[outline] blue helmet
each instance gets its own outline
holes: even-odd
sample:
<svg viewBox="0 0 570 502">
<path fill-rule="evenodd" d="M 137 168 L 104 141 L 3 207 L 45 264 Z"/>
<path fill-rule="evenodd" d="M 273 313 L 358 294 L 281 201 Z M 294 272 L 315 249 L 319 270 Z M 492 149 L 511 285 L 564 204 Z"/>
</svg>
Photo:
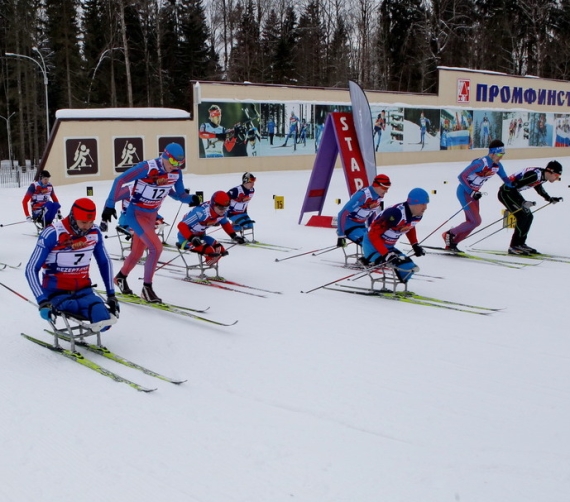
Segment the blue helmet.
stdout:
<svg viewBox="0 0 570 502">
<path fill-rule="evenodd" d="M 410 191 L 408 195 L 407 202 L 409 205 L 420 204 L 425 204 L 429 203 L 429 195 L 424 189 L 420 188 L 415 188 Z"/>
<path fill-rule="evenodd" d="M 179 164 L 183 164 L 185 161 L 185 157 L 184 150 L 180 144 L 176 143 L 169 143 L 164 149 L 162 153 L 162 158 L 169 161 L 172 159 Z M 172 163 L 176 166 L 177 164 Z"/>
</svg>

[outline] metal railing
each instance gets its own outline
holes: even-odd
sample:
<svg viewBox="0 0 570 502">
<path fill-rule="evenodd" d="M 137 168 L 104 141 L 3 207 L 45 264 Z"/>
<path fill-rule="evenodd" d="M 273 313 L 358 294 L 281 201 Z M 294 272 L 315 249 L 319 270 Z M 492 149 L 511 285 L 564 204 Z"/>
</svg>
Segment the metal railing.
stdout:
<svg viewBox="0 0 570 502">
<path fill-rule="evenodd" d="M 12 168 L 9 166 L 5 166 L 3 162 L 0 171 L 0 188 L 15 188 L 26 187 L 34 181 L 36 174 L 36 166 L 29 167 L 15 166 Z"/>
</svg>

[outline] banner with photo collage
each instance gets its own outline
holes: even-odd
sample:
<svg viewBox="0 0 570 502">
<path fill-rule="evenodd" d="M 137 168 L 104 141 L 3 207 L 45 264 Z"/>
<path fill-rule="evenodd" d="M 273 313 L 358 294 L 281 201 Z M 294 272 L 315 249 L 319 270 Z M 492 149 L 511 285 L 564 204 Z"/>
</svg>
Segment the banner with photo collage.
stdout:
<svg viewBox="0 0 570 502">
<path fill-rule="evenodd" d="M 375 152 L 412 152 L 486 148 L 493 139 L 501 139 L 507 147 L 521 148 L 534 147 L 570 147 L 570 114 L 559 114 L 539 112 L 506 111 L 454 108 L 424 108 L 371 104 L 371 123 Z M 199 158 L 212 158 L 258 156 L 314 155 L 318 149 L 327 115 L 332 111 L 351 112 L 351 105 L 323 105 L 304 103 L 268 103 L 202 102 L 198 107 L 199 133 Z"/>
</svg>

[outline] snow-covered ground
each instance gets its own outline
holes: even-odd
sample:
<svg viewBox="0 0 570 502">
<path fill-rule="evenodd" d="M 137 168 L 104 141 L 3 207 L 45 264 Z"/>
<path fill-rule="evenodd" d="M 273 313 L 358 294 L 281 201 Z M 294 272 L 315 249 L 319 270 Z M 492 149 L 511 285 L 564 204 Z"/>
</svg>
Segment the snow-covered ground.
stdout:
<svg viewBox="0 0 570 502">
<path fill-rule="evenodd" d="M 223 328 L 147 308 L 123 304 L 119 323 L 103 336 L 105 344 L 118 353 L 164 374 L 189 379 L 178 387 L 92 355 L 102 365 L 136 381 L 159 389 L 147 395 L 104 377 L 21 338 L 21 331 L 50 341 L 35 307 L 0 287 L 3 343 L 0 359 L 0 500 L 12 502 L 93 502 L 102 500 L 126 502 L 382 502 L 567 502 L 570 491 L 570 341 L 568 337 L 568 284 L 570 265 L 546 262 L 519 270 L 433 254 L 416 259 L 422 274 L 443 278 L 417 277 L 409 288 L 420 294 L 506 309 L 487 317 L 324 290 L 300 293 L 352 273 L 329 261 L 341 262 L 342 251 L 275 262 L 292 254 L 236 245 L 222 261 L 219 272 L 229 279 L 283 293 L 262 298 L 182 282 L 179 275 L 163 269 L 155 276 L 155 290 L 166 301 L 194 307 L 210 307 L 207 316 L 224 321 L 240 320 L 235 326 Z M 335 231 L 296 224 L 310 172 L 257 173 L 256 195 L 250 206 L 258 240 L 300 248 L 299 253 L 335 244 Z M 401 202 L 412 187 L 420 186 L 431 192 L 431 203 L 417 231 L 422 240 L 457 211 L 456 177 L 463 163 L 381 168 L 394 183 L 386 199 L 388 204 Z M 537 212 L 528 243 L 543 251 L 570 256 L 568 183 L 547 184 L 550 193 L 568 201 Z M 23 270 L 35 241 L 28 223 L 1 228 L 0 261 L 23 266 L 0 271 L 0 282 L 31 298 Z M 85 196 L 87 185 L 94 187 L 94 197 L 100 209 L 110 187 L 109 181 L 55 187 L 66 213 L 74 199 Z M 188 176 L 184 180 L 193 191 L 226 190 L 240 183 L 240 175 Z M 2 189 L 2 224 L 21 220 L 24 189 Z M 483 187 L 489 194 L 482 199 L 483 226 L 501 217 L 501 207 L 495 196 L 501 180 L 493 179 Z M 335 170 L 324 215 L 339 211 L 334 199 L 348 200 L 343 174 Z M 507 247 L 510 230 L 503 231 L 477 245 L 501 250 Z M 503 161 L 509 173 L 530 165 L 544 166 L 548 160 L 512 161 Z M 171 223 L 181 206 L 168 198 L 160 212 Z M 441 245 L 441 232 L 462 219 L 460 214 L 427 239 L 426 244 Z M 140 290 L 141 268 L 130 274 L 130 285 Z M 285 209 L 275 211 L 273 195 L 285 196 Z M 116 238 L 106 239 L 110 252 L 119 252 Z M 466 245 L 499 228 L 495 226 L 471 239 Z M 525 196 L 543 205 L 531 189 Z"/>
</svg>

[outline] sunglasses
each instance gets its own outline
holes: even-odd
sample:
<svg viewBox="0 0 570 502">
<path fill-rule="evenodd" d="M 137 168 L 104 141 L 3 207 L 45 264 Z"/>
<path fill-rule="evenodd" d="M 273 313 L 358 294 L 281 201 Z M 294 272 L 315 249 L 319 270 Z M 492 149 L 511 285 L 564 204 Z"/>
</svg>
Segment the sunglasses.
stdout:
<svg viewBox="0 0 570 502">
<path fill-rule="evenodd" d="M 179 167 L 179 166 L 184 164 L 184 161 L 179 161 L 175 159 L 172 157 L 168 157 L 168 160 L 170 164 L 174 167 Z"/>
</svg>

